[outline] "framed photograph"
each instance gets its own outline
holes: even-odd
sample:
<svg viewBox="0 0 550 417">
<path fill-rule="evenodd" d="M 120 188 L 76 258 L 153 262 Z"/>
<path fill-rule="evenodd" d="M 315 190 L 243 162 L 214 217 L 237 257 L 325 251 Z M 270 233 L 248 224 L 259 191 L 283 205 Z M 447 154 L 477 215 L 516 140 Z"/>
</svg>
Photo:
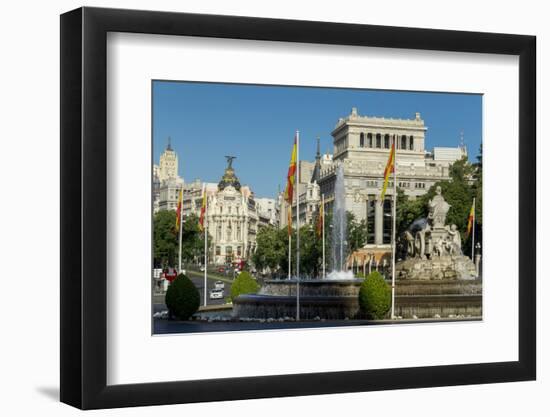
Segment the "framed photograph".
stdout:
<svg viewBox="0 0 550 417">
<path fill-rule="evenodd" d="M 83 409 L 181 403 L 529 380 L 536 378 L 535 255 L 536 241 L 535 38 L 530 36 L 240 17 L 92 8 L 81 8 L 61 15 L 61 401 Z"/>
</svg>

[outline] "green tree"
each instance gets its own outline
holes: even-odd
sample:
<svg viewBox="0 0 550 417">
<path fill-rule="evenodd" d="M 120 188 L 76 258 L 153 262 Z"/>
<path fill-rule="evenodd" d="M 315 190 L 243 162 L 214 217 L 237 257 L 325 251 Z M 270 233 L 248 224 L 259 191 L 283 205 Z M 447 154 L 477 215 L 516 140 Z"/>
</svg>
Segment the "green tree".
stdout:
<svg viewBox="0 0 550 417">
<path fill-rule="evenodd" d="M 153 225 L 154 263 L 156 267 L 172 266 L 176 265 L 179 251 L 179 233 L 176 232 L 176 212 L 171 210 L 164 210 L 156 213 L 153 220 Z M 203 259 L 204 255 L 204 233 L 199 230 L 198 219 L 196 215 L 192 214 L 184 218 L 182 224 L 182 262 L 192 262 L 198 259 Z M 212 240 L 211 235 L 208 238 L 208 248 L 210 249 Z"/>
<path fill-rule="evenodd" d="M 232 301 L 234 301 L 236 297 L 242 294 L 254 294 L 258 292 L 260 287 L 256 281 L 248 271 L 242 271 L 234 280 L 231 286 L 231 292 L 230 296 Z"/>
<path fill-rule="evenodd" d="M 359 222 L 356 220 L 355 215 L 351 212 L 347 210 L 347 230 L 348 250 L 348 254 L 350 254 L 361 248 L 366 244 L 367 240 L 367 223 L 365 219 L 364 219 Z"/>
<path fill-rule="evenodd" d="M 153 221 L 153 227 L 154 265 L 157 267 L 164 267 L 170 265 L 174 265 L 177 255 L 178 243 L 175 231 L 176 215 L 175 211 L 160 211 L 155 214 Z"/>
<path fill-rule="evenodd" d="M 307 224 L 300 228 L 300 275 L 308 275 L 314 277 L 320 277 L 320 270 L 322 259 L 322 238 L 318 235 L 315 227 L 311 225 Z"/>
<path fill-rule="evenodd" d="M 200 303 L 200 296 L 199 292 L 191 280 L 186 276 L 180 273 L 173 282 L 169 286 L 165 296 L 165 302 L 169 310 L 171 316 L 178 318 L 180 320 L 187 320 L 198 310 Z"/>
<path fill-rule="evenodd" d="M 288 251 L 287 236 L 287 228 L 281 229 L 271 226 L 260 227 L 256 239 L 257 248 L 252 257 L 256 269 L 261 270 L 269 267 L 273 272 L 282 267 L 286 254 L 284 253 Z"/>
<path fill-rule="evenodd" d="M 480 241 L 482 230 L 482 154 L 482 147 L 477 158 L 478 162 L 471 165 L 466 158 L 462 158 L 451 165 L 449 169 L 450 180 L 436 182 L 427 193 L 415 199 L 408 198 L 402 191 L 398 189 L 397 216 L 396 220 L 398 237 L 411 225 L 415 219 L 428 217 L 428 202 L 435 194 L 436 187 L 440 186 L 445 200 L 451 205 L 446 220 L 446 224 L 456 224 L 462 235 L 464 253 L 469 254 L 471 250 L 471 238 L 466 236 L 468 218 L 474 196 L 476 199 L 476 241 Z"/>
<path fill-rule="evenodd" d="M 391 289 L 382 276 L 378 271 L 375 271 L 370 273 L 361 285 L 358 296 L 360 308 L 363 314 L 365 314 L 368 319 L 383 319 L 391 306 Z"/>
<path fill-rule="evenodd" d="M 192 262 L 204 259 L 204 232 L 200 231 L 199 226 L 199 219 L 195 214 L 191 214 L 183 219 L 182 228 L 182 260 L 185 262 Z M 212 237 L 209 234 L 208 239 L 208 251 L 211 247 Z"/>
</svg>

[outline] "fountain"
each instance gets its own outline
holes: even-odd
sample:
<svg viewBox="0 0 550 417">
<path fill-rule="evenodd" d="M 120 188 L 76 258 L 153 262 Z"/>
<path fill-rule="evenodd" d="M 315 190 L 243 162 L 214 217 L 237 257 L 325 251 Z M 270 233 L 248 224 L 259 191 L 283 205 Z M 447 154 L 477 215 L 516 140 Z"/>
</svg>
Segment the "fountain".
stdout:
<svg viewBox="0 0 550 417">
<path fill-rule="evenodd" d="M 328 275 L 328 280 L 347 280 L 354 279 L 353 272 L 346 269 L 347 249 L 347 217 L 345 201 L 344 169 L 342 165 L 339 165 L 336 170 L 336 177 L 334 189 L 333 221 L 332 228 L 332 246 L 331 250 L 332 270 Z"/>
<path fill-rule="evenodd" d="M 482 313 L 482 284 L 472 260 L 463 254 L 460 232 L 455 224 L 446 225 L 446 217 L 450 207 L 442 195 L 441 189 L 438 185 L 434 198 L 428 202 L 429 217 L 415 220 L 403 236 L 406 243 L 406 257 L 396 264 L 396 315 L 404 317 L 416 317 L 421 318 L 434 317 L 465 316 L 480 317 Z"/>
<path fill-rule="evenodd" d="M 300 279 L 300 315 L 302 319 L 309 320 L 315 319 L 338 320 L 358 317 L 359 313 L 358 296 L 359 288 L 364 279 L 355 279 L 352 271 L 347 271 L 347 216 L 345 204 L 344 169 L 343 165 L 339 165 L 336 170 L 334 194 L 331 257 L 331 264 L 332 270 L 326 278 L 306 279 Z M 257 294 L 240 295 L 234 302 L 233 316 L 243 318 L 268 319 L 278 319 L 296 316 L 296 301 L 297 279 L 288 280 L 267 280 Z"/>
</svg>

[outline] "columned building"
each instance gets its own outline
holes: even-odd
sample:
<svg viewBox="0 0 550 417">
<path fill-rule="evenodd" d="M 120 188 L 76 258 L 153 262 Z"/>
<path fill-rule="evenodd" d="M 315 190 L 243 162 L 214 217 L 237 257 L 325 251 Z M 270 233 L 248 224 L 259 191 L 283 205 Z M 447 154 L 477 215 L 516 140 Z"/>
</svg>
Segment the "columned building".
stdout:
<svg viewBox="0 0 550 417">
<path fill-rule="evenodd" d="M 407 196 L 416 197 L 424 194 L 435 182 L 449 179 L 449 167 L 455 161 L 466 155 L 465 148 L 435 148 L 435 152 L 429 154 L 425 149 L 425 137 L 427 129 L 419 112 L 411 119 L 400 119 L 364 116 L 359 115 L 355 107 L 349 115 L 339 119 L 332 133 L 334 149 L 333 160 L 321 167 L 319 177 L 320 193 L 325 196 L 328 211 L 332 205 L 337 166 L 342 165 L 344 169 L 345 199 L 346 209 L 352 212 L 358 221 L 366 220 L 368 228 L 367 248 L 387 249 L 391 243 L 393 184 L 393 177 L 390 178 L 384 202 L 379 201 L 383 180 L 383 174 L 389 155 L 392 139 L 396 137 L 396 169 L 398 186 Z"/>
</svg>

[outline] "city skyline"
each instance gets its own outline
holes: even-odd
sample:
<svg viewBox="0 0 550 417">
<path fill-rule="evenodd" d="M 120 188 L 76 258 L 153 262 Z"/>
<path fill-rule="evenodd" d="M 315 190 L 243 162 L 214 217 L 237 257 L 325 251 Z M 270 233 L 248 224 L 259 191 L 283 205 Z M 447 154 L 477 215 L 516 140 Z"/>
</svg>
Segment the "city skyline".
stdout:
<svg viewBox="0 0 550 417">
<path fill-rule="evenodd" d="M 471 94 L 410 92 L 307 87 L 261 86 L 236 84 L 153 81 L 153 155 L 155 164 L 167 145 L 168 137 L 179 158 L 179 174 L 188 183 L 198 178 L 205 182 L 217 183 L 223 174 L 226 164 L 225 155 L 236 155 L 235 170 L 243 185 L 249 185 L 257 197 L 275 197 L 278 187 L 283 188 L 295 130 L 300 130 L 301 143 L 299 159 L 312 161 L 315 156 L 317 135 L 321 138 L 321 153 L 333 151 L 331 132 L 339 119 L 349 114 L 352 107 L 357 107 L 360 115 L 412 119 L 418 111 L 428 127 L 426 135 L 426 150 L 432 150 L 434 146 L 459 147 L 462 130 L 471 162 L 475 160 L 482 138 L 482 96 Z"/>
</svg>

